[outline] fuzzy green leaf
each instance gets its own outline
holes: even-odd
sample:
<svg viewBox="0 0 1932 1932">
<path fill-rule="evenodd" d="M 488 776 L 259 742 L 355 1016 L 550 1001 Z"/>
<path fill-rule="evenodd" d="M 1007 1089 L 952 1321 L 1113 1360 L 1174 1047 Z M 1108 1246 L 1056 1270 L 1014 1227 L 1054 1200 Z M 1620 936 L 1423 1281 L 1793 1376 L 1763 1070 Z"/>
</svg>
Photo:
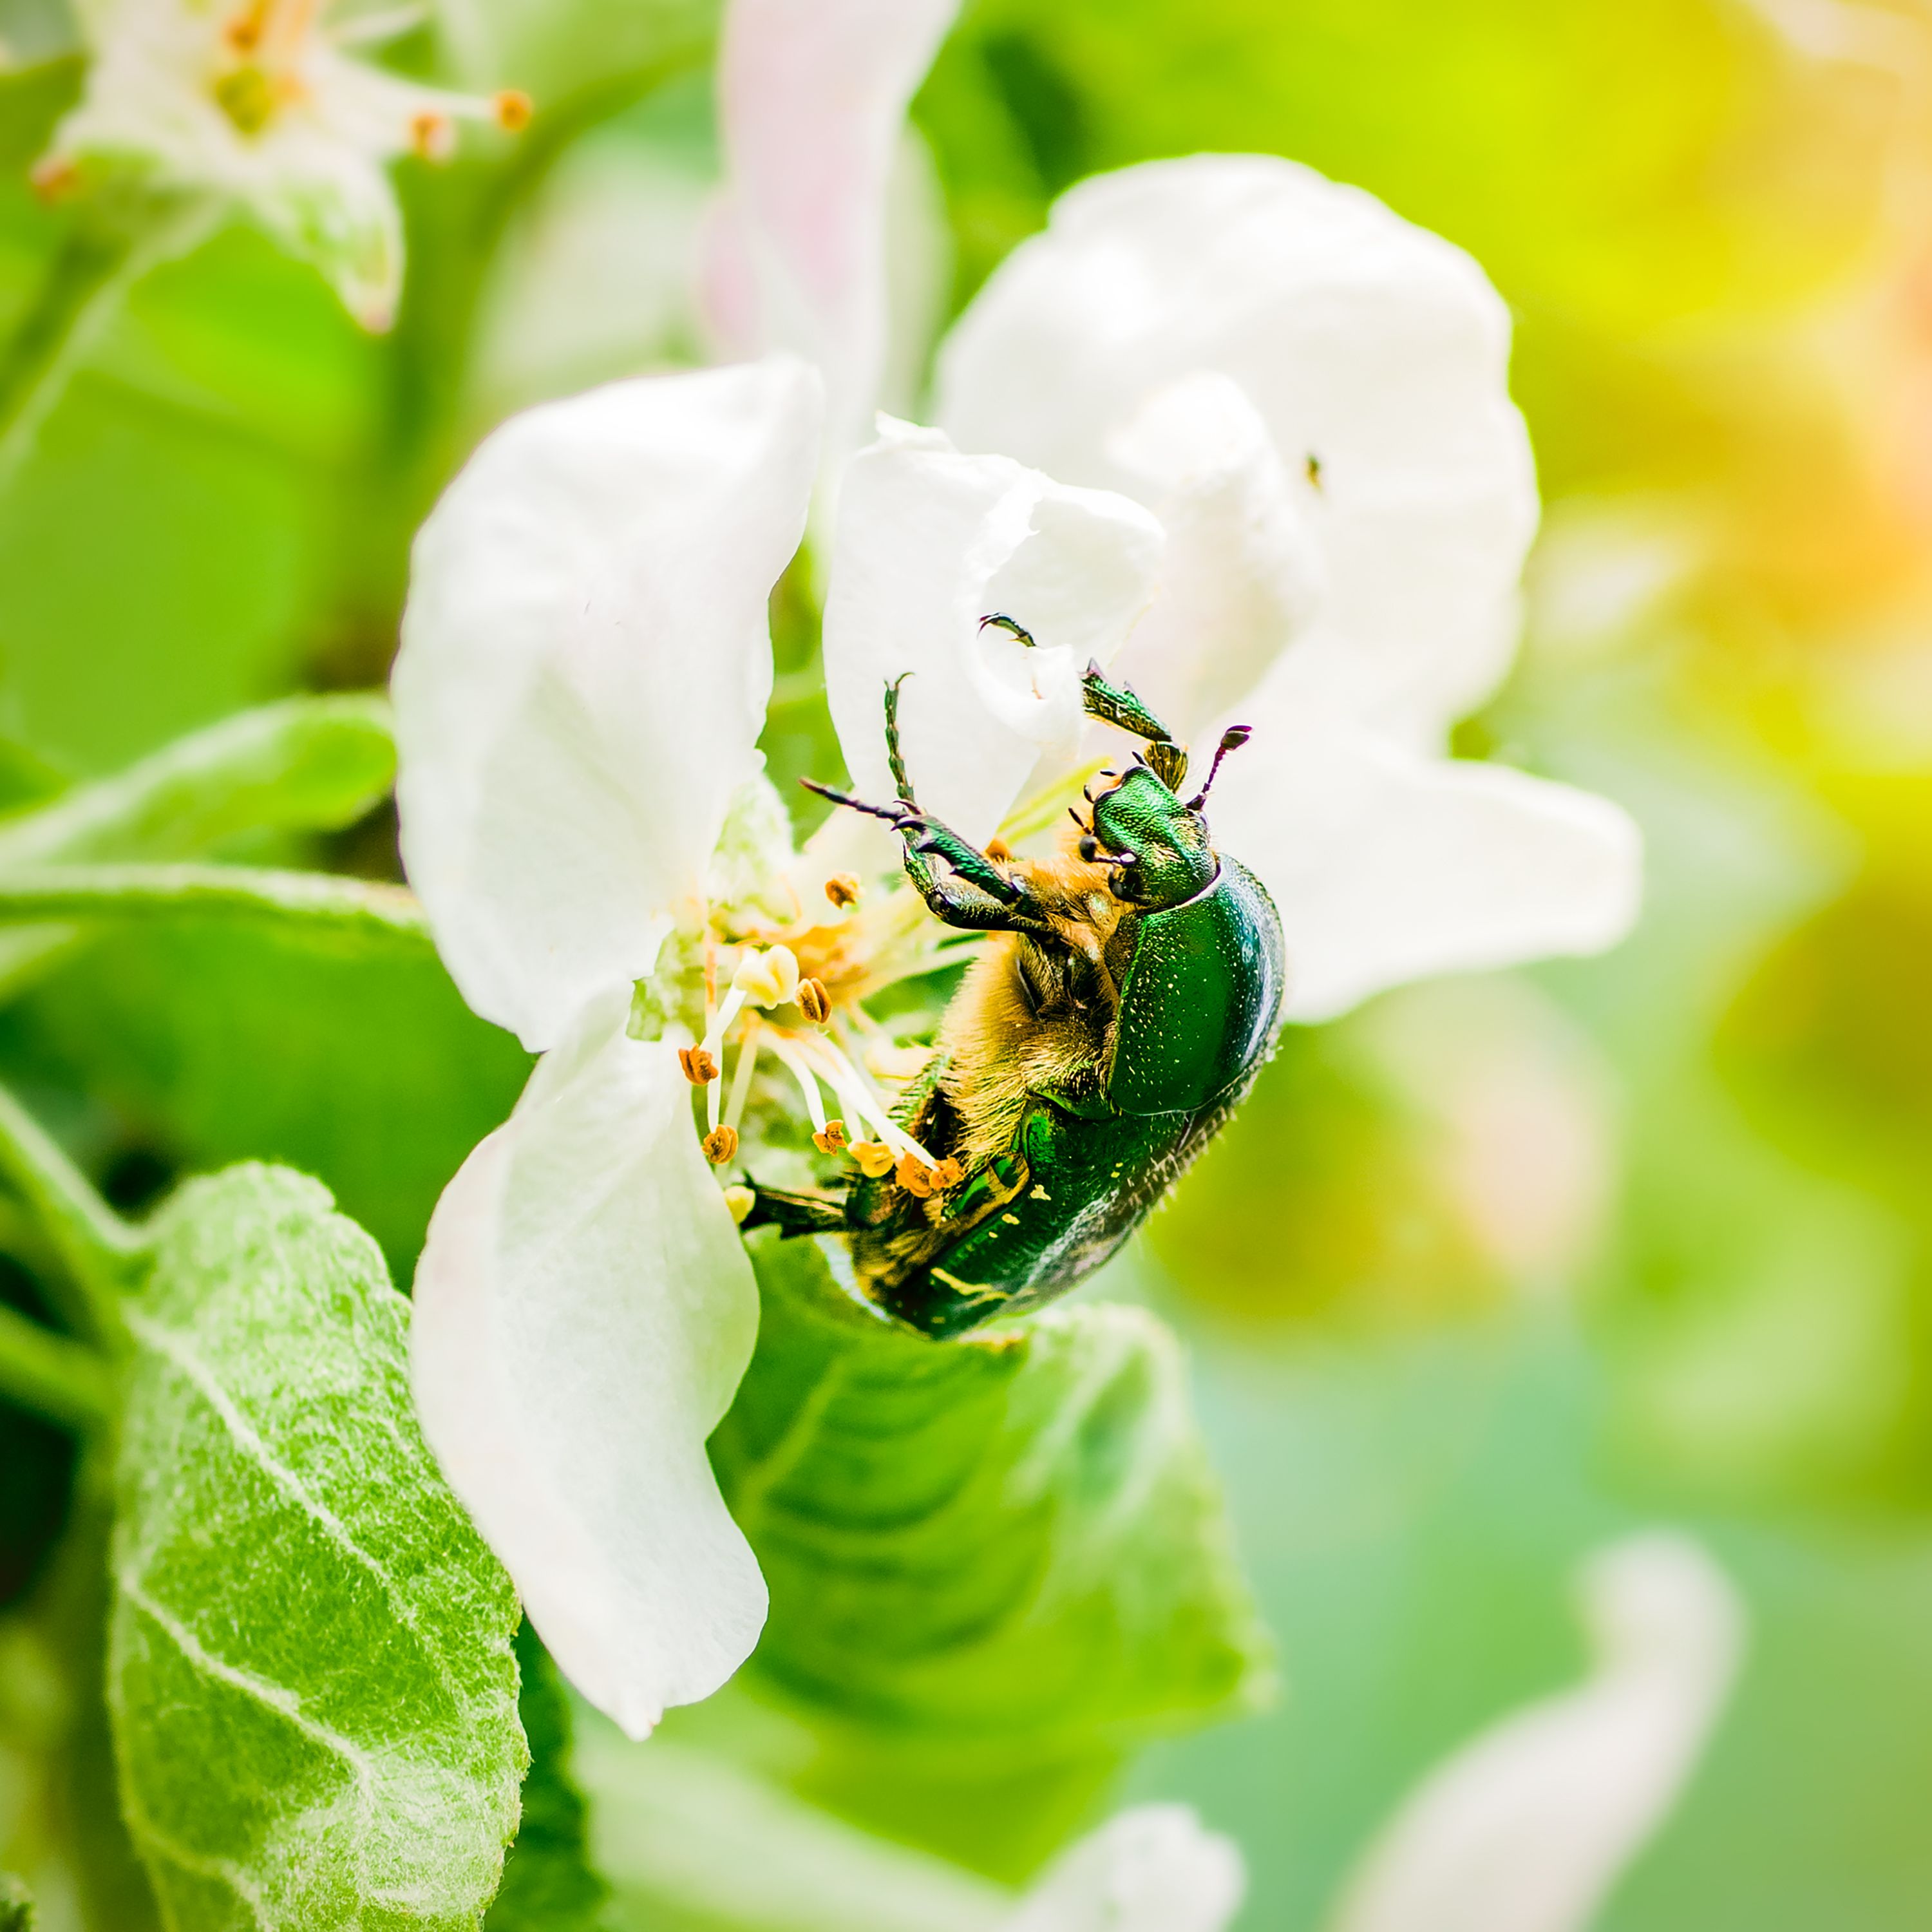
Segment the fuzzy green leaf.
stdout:
<svg viewBox="0 0 1932 1932">
<path fill-rule="evenodd" d="M 1120 1755 L 1143 1742 L 1249 1707 L 1270 1687 L 1269 1648 L 1232 1551 L 1219 1492 L 1196 1432 L 1176 1344 L 1144 1310 L 1098 1302 L 1054 1310 L 961 1342 L 934 1343 L 875 1318 L 841 1292 L 816 1248 L 764 1238 L 754 1244 L 764 1300 L 757 1357 L 711 1450 L 727 1498 L 758 1554 L 771 1591 L 771 1616 L 752 1666 L 754 1681 L 811 1717 L 826 1744 L 814 1790 L 830 1802 L 992 1870 L 1024 1868 L 1070 1825 Z M 998 1820 L 963 1796 L 970 1785 L 1004 1815 Z M 958 1803 L 932 1806 L 935 1785 L 960 1794 Z"/>
<path fill-rule="evenodd" d="M 379 1250 L 314 1181 L 283 1170 L 250 1166 L 189 1186 L 160 1218 L 152 1274 L 128 1310 L 136 1348 L 120 1462 L 108 1680 L 126 1816 L 172 1932 L 471 1928 L 497 1886 L 527 1755 L 517 1716 L 514 1593 L 436 1472 L 419 1434 L 406 1380 L 406 1303 L 391 1288 Z"/>
</svg>

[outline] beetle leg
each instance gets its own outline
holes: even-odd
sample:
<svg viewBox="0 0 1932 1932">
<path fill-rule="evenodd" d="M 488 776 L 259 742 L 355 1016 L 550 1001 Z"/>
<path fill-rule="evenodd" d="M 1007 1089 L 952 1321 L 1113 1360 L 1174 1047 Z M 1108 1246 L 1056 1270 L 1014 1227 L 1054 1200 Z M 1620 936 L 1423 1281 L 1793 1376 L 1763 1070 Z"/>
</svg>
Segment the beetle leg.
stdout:
<svg viewBox="0 0 1932 1932">
<path fill-rule="evenodd" d="M 1187 752 L 1129 686 L 1110 682 L 1096 660 L 1090 662 L 1082 680 L 1083 707 L 1088 715 L 1138 736 L 1148 743 L 1147 761 L 1168 788 L 1177 790 L 1184 780 L 1187 764 Z"/>
<path fill-rule="evenodd" d="M 843 1203 L 828 1197 L 764 1187 L 750 1181 L 754 1204 L 740 1226 L 743 1232 L 764 1226 L 777 1226 L 785 1238 L 818 1232 L 848 1232 L 852 1225 Z"/>
<path fill-rule="evenodd" d="M 1010 878 L 982 852 L 944 824 L 904 798 L 882 806 L 872 805 L 808 778 L 801 781 L 808 788 L 837 803 L 890 823 L 904 842 L 904 864 L 908 877 L 932 913 L 950 926 L 970 931 L 1015 931 L 1046 934 L 1053 930 L 1024 882 Z"/>
</svg>

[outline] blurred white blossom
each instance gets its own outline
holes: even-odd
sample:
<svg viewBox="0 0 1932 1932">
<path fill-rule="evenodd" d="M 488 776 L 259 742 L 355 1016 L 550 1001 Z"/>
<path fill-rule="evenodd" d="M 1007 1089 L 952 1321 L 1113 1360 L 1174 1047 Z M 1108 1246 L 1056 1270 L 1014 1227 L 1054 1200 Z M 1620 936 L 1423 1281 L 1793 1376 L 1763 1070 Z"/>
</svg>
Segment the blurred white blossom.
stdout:
<svg viewBox="0 0 1932 1932">
<path fill-rule="evenodd" d="M 353 51 L 420 23 L 419 8 L 356 11 L 328 0 L 79 0 L 90 58 L 83 99 L 61 124 L 35 174 L 44 193 L 60 194 L 91 172 L 126 172 L 161 192 L 207 195 L 248 212 L 285 248 L 321 270 L 363 326 L 385 329 L 392 320 L 404 271 L 402 221 L 386 164 L 409 152 L 436 159 L 449 152 L 458 120 L 483 118 L 516 128 L 529 118 L 529 100 L 514 92 L 483 99 L 424 86 L 370 66 Z"/>
</svg>

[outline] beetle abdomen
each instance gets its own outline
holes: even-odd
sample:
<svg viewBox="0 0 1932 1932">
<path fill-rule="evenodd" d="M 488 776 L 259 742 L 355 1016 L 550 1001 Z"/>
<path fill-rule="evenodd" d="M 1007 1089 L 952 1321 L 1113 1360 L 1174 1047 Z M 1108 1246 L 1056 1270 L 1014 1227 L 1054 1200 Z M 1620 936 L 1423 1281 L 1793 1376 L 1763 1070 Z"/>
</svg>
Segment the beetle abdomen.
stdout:
<svg viewBox="0 0 1932 1932">
<path fill-rule="evenodd" d="M 1120 1004 L 1106 1084 L 1108 1100 L 1122 1114 L 1141 1116 L 1193 1112 L 1238 1084 L 1264 1053 L 1279 1015 L 1286 979 L 1282 938 L 1276 908 L 1257 879 L 1237 861 L 1223 856 L 1215 880 L 1204 891 L 1179 905 L 1142 915 L 1135 924 L 1132 955 L 1120 969 Z"/>
</svg>

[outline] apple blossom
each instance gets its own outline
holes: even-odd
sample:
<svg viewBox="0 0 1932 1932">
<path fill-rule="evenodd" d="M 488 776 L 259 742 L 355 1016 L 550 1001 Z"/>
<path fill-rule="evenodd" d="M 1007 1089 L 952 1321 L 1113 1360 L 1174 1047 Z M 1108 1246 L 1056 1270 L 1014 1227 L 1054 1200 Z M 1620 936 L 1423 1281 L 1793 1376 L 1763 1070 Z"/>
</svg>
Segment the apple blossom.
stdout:
<svg viewBox="0 0 1932 1932">
<path fill-rule="evenodd" d="M 756 1299 L 733 1224 L 752 1204 L 734 1170 L 787 1184 L 935 1166 L 893 1109 L 937 1016 L 883 1028 L 864 1001 L 972 944 L 940 928 L 848 814 L 796 855 L 754 746 L 772 676 L 764 605 L 800 540 L 829 448 L 820 370 L 784 354 L 705 374 L 635 380 L 527 412 L 488 438 L 423 529 L 395 678 L 404 858 L 454 978 L 473 1006 L 545 1055 L 512 1118 L 472 1155 L 440 1204 L 418 1275 L 415 1374 L 428 1436 L 567 1673 L 632 1732 L 722 1682 L 756 1641 L 764 1594 L 703 1454 L 751 1349 Z M 1239 712 L 1258 729 L 1215 795 L 1215 835 L 1258 874 L 1282 913 L 1294 1016 L 1322 1017 L 1407 977 L 1610 944 L 1635 911 L 1636 837 L 1615 806 L 1521 772 L 1442 756 L 1447 726 L 1508 662 L 1516 572 L 1536 513 L 1526 440 L 1506 391 L 1507 317 L 1473 262 L 1364 196 L 1281 161 L 1207 157 L 1090 182 L 994 278 L 943 350 L 940 410 L 954 434 L 888 422 L 845 469 L 831 538 L 823 642 L 828 699 L 860 795 L 891 797 L 879 694 L 902 676 L 901 743 L 927 807 L 972 842 L 1036 838 L 1098 764 L 1078 694 L 1088 660 L 1127 671 L 1188 732 Z M 753 256 L 818 262 L 826 299 L 872 271 L 835 208 L 814 257 L 814 204 L 775 191 L 737 204 Z M 874 194 L 877 144 L 860 140 L 828 194 Z M 883 96 L 902 100 L 916 71 L 902 45 Z M 727 103 L 749 56 L 728 29 Z M 1030 636 L 982 628 L 990 611 L 1013 614 Z M 726 125 L 742 149 L 755 100 Z"/>
<path fill-rule="evenodd" d="M 530 102 L 514 92 L 485 100 L 424 86 L 368 65 L 349 51 L 417 24 L 418 10 L 357 10 L 324 0 L 82 0 L 78 11 L 92 56 L 82 100 L 61 123 L 35 176 L 45 193 L 59 193 L 90 171 L 125 172 L 164 194 L 206 194 L 250 212 L 284 247 L 319 268 L 364 327 L 387 328 L 400 288 L 404 248 L 400 214 L 384 164 L 410 151 L 436 159 L 448 152 L 458 119 L 489 119 L 514 128 L 528 119 Z"/>
</svg>

